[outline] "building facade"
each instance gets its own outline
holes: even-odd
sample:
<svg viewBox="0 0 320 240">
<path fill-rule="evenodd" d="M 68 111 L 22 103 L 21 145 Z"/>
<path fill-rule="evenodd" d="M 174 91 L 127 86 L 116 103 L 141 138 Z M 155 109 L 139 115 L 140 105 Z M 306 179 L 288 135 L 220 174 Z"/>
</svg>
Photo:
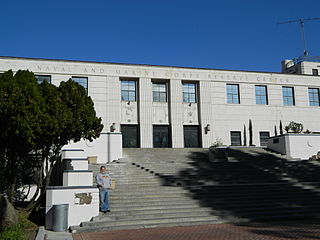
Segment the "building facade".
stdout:
<svg viewBox="0 0 320 240">
<path fill-rule="evenodd" d="M 317 74 L 320 63 L 312 62 L 299 63 L 303 68 L 293 74 L 287 69 L 293 65 L 283 64 L 283 73 L 259 72 L 207 69 L 110 63 L 39 59 L 8 57 L 0 57 L 0 71 L 27 69 L 33 72 L 39 81 L 46 80 L 56 85 L 71 78 L 86 88 L 94 102 L 97 115 L 103 119 L 104 128 L 103 133 L 114 132 L 122 132 L 123 147 L 151 148 L 156 147 L 182 148 L 187 147 L 208 147 L 215 143 L 219 142 L 225 145 L 249 145 L 249 127 L 253 134 L 252 143 L 257 146 L 264 146 L 267 142 L 267 138 L 280 133 L 279 126 L 281 121 L 284 128 L 290 121 L 301 122 L 305 129 L 315 132 L 320 132 L 319 120 L 320 116 L 319 98 L 320 78 Z"/>
</svg>

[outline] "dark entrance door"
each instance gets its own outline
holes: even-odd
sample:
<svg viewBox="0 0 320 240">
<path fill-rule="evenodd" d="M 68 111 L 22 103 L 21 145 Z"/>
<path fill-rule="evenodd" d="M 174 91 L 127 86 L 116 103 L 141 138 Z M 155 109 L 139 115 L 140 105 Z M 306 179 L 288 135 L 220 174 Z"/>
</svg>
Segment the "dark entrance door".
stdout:
<svg viewBox="0 0 320 240">
<path fill-rule="evenodd" d="M 121 125 L 122 139 L 122 143 L 124 148 L 138 148 L 139 146 L 139 131 L 138 125 Z"/>
<path fill-rule="evenodd" d="M 155 125 L 153 127 L 153 147 L 156 148 L 166 148 L 171 147 L 170 135 L 169 130 L 169 126 L 165 126 Z"/>
<path fill-rule="evenodd" d="M 200 141 L 199 126 L 184 126 L 184 147 L 188 148 L 197 147 L 201 147 Z"/>
</svg>

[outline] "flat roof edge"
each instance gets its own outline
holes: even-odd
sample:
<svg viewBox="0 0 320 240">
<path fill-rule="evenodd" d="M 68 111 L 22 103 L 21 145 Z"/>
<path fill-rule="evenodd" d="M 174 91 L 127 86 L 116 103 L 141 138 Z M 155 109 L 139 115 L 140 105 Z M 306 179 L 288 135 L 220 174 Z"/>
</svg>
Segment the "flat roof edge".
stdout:
<svg viewBox="0 0 320 240">
<path fill-rule="evenodd" d="M 88 61 L 78 60 L 62 59 L 42 58 L 25 57 L 7 56 L 0 56 L 0 59 L 14 59 L 27 60 L 44 61 L 48 61 L 67 62 L 88 63 L 106 64 L 117 65 L 139 66 L 154 67 L 163 67 L 172 68 L 193 69 L 205 70 L 222 71 L 226 71 L 247 72 L 268 73 L 283 74 L 280 72 L 271 72 L 257 71 L 239 70 L 225 69 L 198 67 L 189 67 L 179 66 L 159 65 L 148 64 L 128 63 L 107 62 L 99 61 Z"/>
<path fill-rule="evenodd" d="M 243 72 L 254 73 L 262 73 L 275 74 L 290 75 L 294 75 L 292 74 L 277 72 L 256 71 L 242 70 L 221 69 L 209 68 L 191 67 L 179 66 L 159 65 L 146 64 L 142 64 L 124 63 L 109 62 L 97 61 L 88 61 L 78 60 L 58 59 L 39 58 L 27 57 L 6 56 L 0 56 L 0 59 L 14 59 L 25 60 L 46 61 L 52 61 L 65 62 L 86 63 L 104 64 L 117 65 L 139 66 L 141 67 L 145 66 L 146 67 L 173 68 L 187 69 L 202 70 L 223 71 Z M 293 74 L 296 75 L 305 75 L 303 74 Z"/>
</svg>

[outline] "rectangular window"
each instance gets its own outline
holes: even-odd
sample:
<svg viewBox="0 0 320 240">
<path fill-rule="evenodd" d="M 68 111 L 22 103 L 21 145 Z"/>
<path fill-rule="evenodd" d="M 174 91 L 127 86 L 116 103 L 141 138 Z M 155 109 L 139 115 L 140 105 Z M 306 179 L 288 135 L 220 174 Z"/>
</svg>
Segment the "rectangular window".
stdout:
<svg viewBox="0 0 320 240">
<path fill-rule="evenodd" d="M 152 85 L 153 98 L 153 102 L 167 102 L 167 90 L 166 83 L 159 83 L 153 82 Z"/>
<path fill-rule="evenodd" d="M 270 133 L 268 132 L 259 132 L 260 138 L 260 146 L 267 146 L 268 144 L 268 140 L 270 136 Z"/>
<path fill-rule="evenodd" d="M 72 80 L 80 85 L 85 88 L 88 93 L 88 78 L 86 77 L 77 77 L 73 76 L 72 79 Z"/>
<path fill-rule="evenodd" d="M 231 145 L 234 146 L 241 146 L 241 132 L 239 131 L 232 131 L 230 132 L 231 140 Z"/>
<path fill-rule="evenodd" d="M 319 106 L 319 89 L 317 88 L 310 88 L 308 89 L 309 97 L 309 105 L 312 106 Z"/>
<path fill-rule="evenodd" d="M 190 103 L 195 103 L 197 99 L 196 98 L 196 84 L 194 83 L 182 83 L 183 91 L 183 102 Z"/>
<path fill-rule="evenodd" d="M 239 92 L 239 85 L 237 84 L 227 84 L 227 103 L 234 104 L 238 104 L 240 103 Z"/>
<path fill-rule="evenodd" d="M 255 86 L 255 92 L 256 100 L 256 104 L 266 105 L 268 104 L 267 91 L 267 86 L 257 86 L 259 85 Z"/>
<path fill-rule="evenodd" d="M 122 80 L 121 83 L 121 100 L 124 101 L 136 101 L 136 81 L 132 80 Z"/>
<path fill-rule="evenodd" d="M 44 81 L 48 81 L 46 82 L 51 83 L 51 75 L 35 75 L 35 77 L 37 80 L 37 81 L 39 84 L 43 82 Z"/>
<path fill-rule="evenodd" d="M 312 75 L 318 76 L 319 74 L 318 73 L 318 69 L 312 69 Z"/>
<path fill-rule="evenodd" d="M 294 94 L 294 90 L 293 87 L 282 87 L 283 99 L 283 104 L 287 106 L 294 106 L 295 104 Z"/>
</svg>

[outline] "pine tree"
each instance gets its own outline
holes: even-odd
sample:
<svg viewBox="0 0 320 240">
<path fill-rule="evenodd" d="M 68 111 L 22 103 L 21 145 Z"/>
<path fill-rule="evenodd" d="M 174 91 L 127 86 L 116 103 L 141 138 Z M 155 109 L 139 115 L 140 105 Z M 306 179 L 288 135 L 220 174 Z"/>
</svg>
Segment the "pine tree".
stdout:
<svg viewBox="0 0 320 240">
<path fill-rule="evenodd" d="M 277 136 L 278 135 L 277 132 L 277 128 L 275 124 L 274 129 L 274 135 Z"/>
</svg>

